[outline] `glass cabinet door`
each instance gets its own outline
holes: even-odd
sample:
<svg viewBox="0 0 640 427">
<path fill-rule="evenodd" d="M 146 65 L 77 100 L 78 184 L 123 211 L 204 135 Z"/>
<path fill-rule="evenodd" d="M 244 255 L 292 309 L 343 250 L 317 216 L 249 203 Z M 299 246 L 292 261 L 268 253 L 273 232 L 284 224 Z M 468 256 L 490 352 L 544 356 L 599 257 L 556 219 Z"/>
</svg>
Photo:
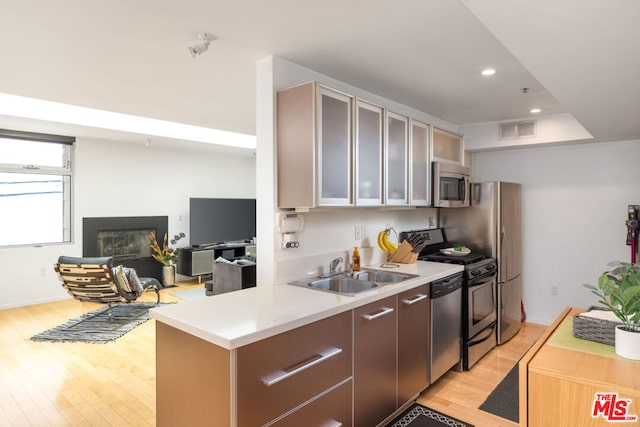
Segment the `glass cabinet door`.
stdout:
<svg viewBox="0 0 640 427">
<path fill-rule="evenodd" d="M 434 127 L 433 132 L 433 160 L 436 161 L 464 165 L 464 154 L 463 137 Z"/>
<path fill-rule="evenodd" d="M 381 206 L 383 202 L 383 181 L 382 177 L 383 145 L 383 108 L 356 99 L 355 148 L 355 176 L 356 206 Z"/>
<path fill-rule="evenodd" d="M 411 135 L 410 144 L 411 148 L 410 153 L 411 158 L 410 183 L 410 204 L 413 206 L 430 206 L 431 167 L 429 157 L 429 125 L 411 119 Z"/>
<path fill-rule="evenodd" d="M 319 86 L 319 92 L 317 112 L 318 116 L 318 125 L 317 129 L 318 135 L 318 206 L 344 206 L 353 204 L 352 191 L 351 143 L 352 139 L 351 134 L 352 126 L 351 122 L 353 98 L 347 95 Z"/>
<path fill-rule="evenodd" d="M 407 186 L 408 178 L 408 118 L 392 112 L 387 112 L 386 145 L 386 166 L 385 170 L 386 174 L 385 199 L 386 205 L 393 205 L 397 206 L 408 205 L 408 190 Z"/>
</svg>

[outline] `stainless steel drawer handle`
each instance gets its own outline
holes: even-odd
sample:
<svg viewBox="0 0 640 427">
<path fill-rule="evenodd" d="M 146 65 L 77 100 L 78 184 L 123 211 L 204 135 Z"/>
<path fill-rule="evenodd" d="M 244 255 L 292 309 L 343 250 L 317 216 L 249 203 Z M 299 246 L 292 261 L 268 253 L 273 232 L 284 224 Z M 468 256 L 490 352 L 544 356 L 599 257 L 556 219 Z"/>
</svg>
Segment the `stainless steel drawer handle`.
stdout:
<svg viewBox="0 0 640 427">
<path fill-rule="evenodd" d="M 381 317 L 390 313 L 394 311 L 394 309 L 389 307 L 383 307 L 381 311 L 374 314 L 366 314 L 362 315 L 363 318 L 367 320 L 372 320 Z"/>
<path fill-rule="evenodd" d="M 338 421 L 332 421 L 322 427 L 342 427 L 343 425 L 344 424 Z"/>
<path fill-rule="evenodd" d="M 267 386 L 271 386 L 292 376 L 331 358 L 341 353 L 343 349 L 333 347 L 320 352 L 303 361 L 283 370 L 274 373 L 262 379 L 263 384 Z"/>
<path fill-rule="evenodd" d="M 407 305 L 411 305 L 427 298 L 428 298 L 428 295 L 422 294 L 417 294 L 415 298 L 411 299 L 406 299 L 402 301 L 403 303 Z"/>
</svg>

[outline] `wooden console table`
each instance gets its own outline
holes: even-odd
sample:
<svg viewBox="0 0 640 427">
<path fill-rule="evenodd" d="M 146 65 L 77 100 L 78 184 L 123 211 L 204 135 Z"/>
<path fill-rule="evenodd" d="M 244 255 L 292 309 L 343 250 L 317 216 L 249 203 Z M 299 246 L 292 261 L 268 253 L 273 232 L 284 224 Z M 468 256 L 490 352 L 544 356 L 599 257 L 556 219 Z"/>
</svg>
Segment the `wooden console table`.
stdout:
<svg viewBox="0 0 640 427">
<path fill-rule="evenodd" d="M 624 359 L 617 356 L 606 356 L 578 350 L 572 347 L 579 348 L 582 340 L 572 337 L 565 337 L 563 344 L 559 346 L 553 336 L 562 327 L 568 327 L 567 322 L 571 322 L 574 315 L 586 311 L 582 309 L 567 308 L 523 357 L 519 364 L 519 397 L 520 425 L 534 427 L 563 426 L 609 426 L 613 425 L 602 415 L 603 409 L 599 410 L 600 415 L 594 418 L 592 414 L 596 393 L 618 393 L 618 399 L 632 399 L 625 410 L 628 416 L 637 416 L 637 422 L 618 422 L 614 425 L 623 426 L 640 425 L 640 362 Z"/>
</svg>

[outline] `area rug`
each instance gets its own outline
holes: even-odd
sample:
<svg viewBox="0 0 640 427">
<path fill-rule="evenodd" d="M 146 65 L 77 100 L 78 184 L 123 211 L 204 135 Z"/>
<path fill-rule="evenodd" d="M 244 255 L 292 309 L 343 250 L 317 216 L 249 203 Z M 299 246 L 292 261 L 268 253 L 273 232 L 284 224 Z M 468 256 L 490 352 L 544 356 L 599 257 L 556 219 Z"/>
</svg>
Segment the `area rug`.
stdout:
<svg viewBox="0 0 640 427">
<path fill-rule="evenodd" d="M 58 326 L 31 337 L 32 341 L 66 342 L 107 343 L 113 341 L 149 319 L 148 312 L 150 308 L 170 303 L 139 303 L 119 304 L 113 306 L 111 317 L 109 317 L 108 306 L 103 307 L 70 320 Z"/>
<path fill-rule="evenodd" d="M 519 420 L 519 373 L 518 371 L 519 363 L 516 363 L 514 367 L 510 370 L 506 376 L 498 385 L 479 408 L 484 411 L 512 421 L 518 424 Z"/>
<path fill-rule="evenodd" d="M 198 299 L 206 297 L 205 288 L 203 287 L 197 287 L 199 288 L 178 291 L 170 293 L 170 295 L 174 296 L 181 299 L 185 301 L 189 301 Z"/>
<path fill-rule="evenodd" d="M 415 403 L 404 412 L 390 423 L 386 427 L 440 427 L 444 426 L 453 427 L 473 427 L 473 425 L 421 405 L 417 403 Z"/>
</svg>

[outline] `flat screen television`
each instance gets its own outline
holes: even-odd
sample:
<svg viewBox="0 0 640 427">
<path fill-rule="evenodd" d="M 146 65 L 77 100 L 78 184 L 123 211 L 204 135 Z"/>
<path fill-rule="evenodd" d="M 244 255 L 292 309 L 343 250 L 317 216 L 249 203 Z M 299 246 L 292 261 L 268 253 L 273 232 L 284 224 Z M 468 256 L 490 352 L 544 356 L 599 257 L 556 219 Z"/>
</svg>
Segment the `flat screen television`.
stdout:
<svg viewBox="0 0 640 427">
<path fill-rule="evenodd" d="M 203 246 L 222 243 L 237 242 L 251 239 L 256 236 L 256 199 L 194 198 L 190 198 L 190 206 L 189 217 L 190 221 L 189 234 L 191 244 L 195 246 Z"/>
</svg>

